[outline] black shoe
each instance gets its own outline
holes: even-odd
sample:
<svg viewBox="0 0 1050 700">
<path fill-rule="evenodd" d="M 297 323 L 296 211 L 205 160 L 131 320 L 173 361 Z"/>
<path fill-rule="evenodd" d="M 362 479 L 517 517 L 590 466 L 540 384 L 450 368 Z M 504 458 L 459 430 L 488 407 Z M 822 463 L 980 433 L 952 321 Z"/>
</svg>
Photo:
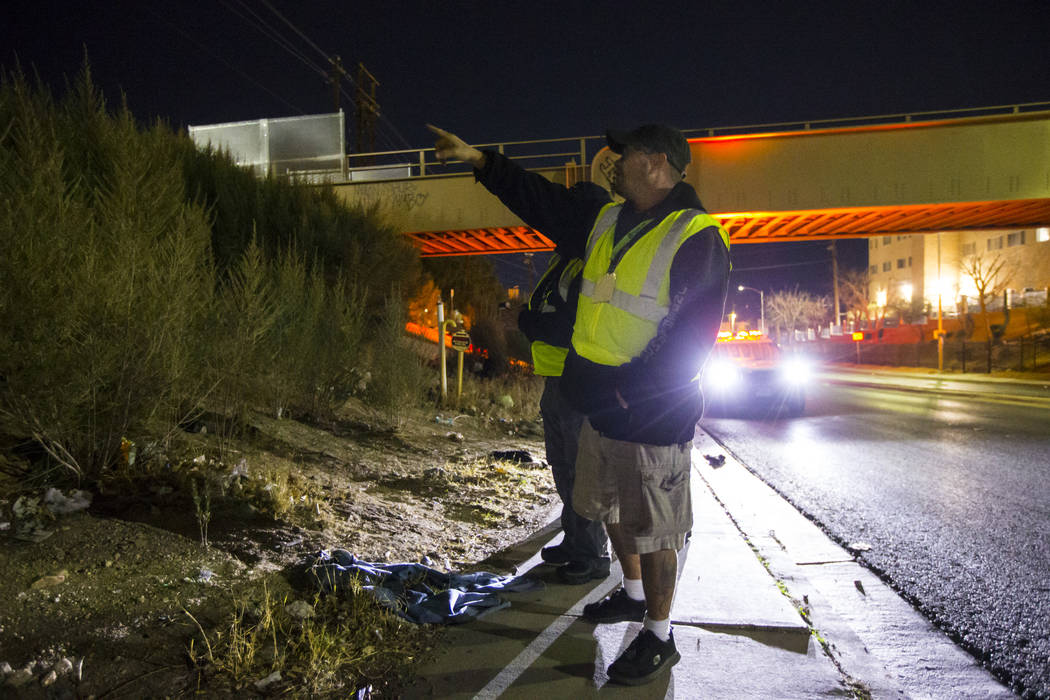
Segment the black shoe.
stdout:
<svg viewBox="0 0 1050 700">
<path fill-rule="evenodd" d="M 601 601 L 584 606 L 582 618 L 587 621 L 598 624 L 602 624 L 629 621 L 642 622 L 646 609 L 645 601 L 636 601 L 629 597 L 625 589 L 621 588 Z"/>
<path fill-rule="evenodd" d="M 560 544 L 542 548 L 541 553 L 541 558 L 545 563 L 552 564 L 566 564 L 572 560 L 567 550 Z"/>
<path fill-rule="evenodd" d="M 623 685 L 640 685 L 650 682 L 677 663 L 681 657 L 676 648 L 672 632 L 667 642 L 662 642 L 651 630 L 643 629 L 626 650 L 607 670 L 610 680 Z"/>
<path fill-rule="evenodd" d="M 610 558 L 601 558 L 596 560 L 580 561 L 572 561 L 558 568 L 557 573 L 560 580 L 564 583 L 572 585 L 583 584 L 596 579 L 603 579 L 609 576 L 610 570 Z"/>
</svg>

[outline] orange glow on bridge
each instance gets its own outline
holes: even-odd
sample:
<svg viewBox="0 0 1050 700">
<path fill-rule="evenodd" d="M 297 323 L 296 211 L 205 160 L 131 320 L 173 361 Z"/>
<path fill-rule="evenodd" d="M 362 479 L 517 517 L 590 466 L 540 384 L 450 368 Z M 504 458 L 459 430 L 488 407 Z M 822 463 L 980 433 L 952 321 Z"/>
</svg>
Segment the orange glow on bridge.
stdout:
<svg viewBox="0 0 1050 700">
<path fill-rule="evenodd" d="M 733 243 L 753 243 L 792 240 L 821 240 L 894 234 L 927 233 L 935 231 L 1037 226 L 1050 219 L 1050 199 L 1020 200 L 869 207 L 833 208 L 801 211 L 716 213 L 712 215 L 727 229 Z"/>
<path fill-rule="evenodd" d="M 407 234 L 419 249 L 423 258 L 449 256 L 484 255 L 506 253 L 541 252 L 554 250 L 555 246 L 553 242 L 537 230 L 527 226 L 447 231 L 416 232 Z"/>
<path fill-rule="evenodd" d="M 895 234 L 928 233 L 937 231 L 1007 227 L 1039 226 L 1050 220 L 1050 199 L 1022 200 L 870 207 L 833 208 L 797 211 L 745 212 L 716 213 L 712 215 L 727 229 L 733 244 L 868 237 Z M 552 251 L 555 247 L 553 242 L 536 229 L 523 226 L 510 228 L 490 228 L 459 231 L 432 231 L 407 234 L 420 249 L 422 257 L 432 257 Z"/>
</svg>

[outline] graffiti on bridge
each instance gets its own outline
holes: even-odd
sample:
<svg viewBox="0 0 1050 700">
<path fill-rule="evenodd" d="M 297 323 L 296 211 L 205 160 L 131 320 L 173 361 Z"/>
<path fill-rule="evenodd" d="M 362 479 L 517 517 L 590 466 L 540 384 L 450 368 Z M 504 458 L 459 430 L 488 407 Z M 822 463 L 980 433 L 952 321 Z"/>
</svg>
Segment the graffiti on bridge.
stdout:
<svg viewBox="0 0 1050 700">
<path fill-rule="evenodd" d="M 429 193 L 421 191 L 415 183 L 399 181 L 393 182 L 371 184 L 360 189 L 359 196 L 361 204 L 368 206 L 388 206 L 403 211 L 411 211 L 424 205 L 429 197 Z"/>
</svg>

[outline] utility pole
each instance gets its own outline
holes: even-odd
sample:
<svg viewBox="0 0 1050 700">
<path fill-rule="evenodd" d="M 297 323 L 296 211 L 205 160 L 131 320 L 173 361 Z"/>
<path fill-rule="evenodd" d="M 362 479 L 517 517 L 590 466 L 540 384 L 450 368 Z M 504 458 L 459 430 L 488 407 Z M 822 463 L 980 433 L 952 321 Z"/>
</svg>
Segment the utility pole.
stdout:
<svg viewBox="0 0 1050 700">
<path fill-rule="evenodd" d="M 937 232 L 937 276 L 938 314 L 937 319 L 938 323 L 937 328 L 938 354 L 938 371 L 943 373 L 944 367 L 944 339 L 943 316 L 942 304 L 943 290 L 943 282 L 941 274 L 941 232 Z"/>
<path fill-rule="evenodd" d="M 840 302 L 839 295 L 838 272 L 837 260 L 836 241 L 833 240 L 828 247 L 831 253 L 833 278 L 834 316 L 836 325 L 841 327 Z"/>
<path fill-rule="evenodd" d="M 346 74 L 339 55 L 336 55 L 329 59 L 331 66 L 329 73 L 329 82 L 332 88 L 334 112 L 338 113 L 341 108 L 340 91 L 340 81 Z"/>
<path fill-rule="evenodd" d="M 536 272 L 534 264 L 534 253 L 530 252 L 525 252 L 523 255 L 524 261 L 529 273 L 529 286 L 530 294 L 535 287 L 536 279 L 535 281 Z"/>
<path fill-rule="evenodd" d="M 355 95 L 356 131 L 357 153 L 369 153 L 375 151 L 375 125 L 376 119 L 380 112 L 378 103 L 376 99 L 376 89 L 379 84 L 375 77 L 359 62 L 358 66 Z"/>
</svg>

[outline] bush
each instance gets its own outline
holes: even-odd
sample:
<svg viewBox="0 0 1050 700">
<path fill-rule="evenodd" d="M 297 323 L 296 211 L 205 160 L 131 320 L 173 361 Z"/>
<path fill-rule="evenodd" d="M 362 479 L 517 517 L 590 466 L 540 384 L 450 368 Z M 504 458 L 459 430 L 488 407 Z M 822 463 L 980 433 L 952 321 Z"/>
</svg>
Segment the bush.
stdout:
<svg viewBox="0 0 1050 700">
<path fill-rule="evenodd" d="M 414 350 L 404 330 L 406 317 L 405 305 L 400 297 L 396 296 L 388 300 L 383 309 L 380 323 L 376 329 L 370 348 L 369 365 L 373 373 L 366 389 L 366 396 L 380 419 L 385 422 L 388 429 L 397 430 L 403 427 L 409 409 L 420 405 L 431 377 L 422 356 Z"/>
<path fill-rule="evenodd" d="M 62 102 L 29 85 L 20 73 L 3 75 L 0 94 L 0 326 L 0 447 L 31 443 L 46 453 L 45 468 L 64 467 L 67 475 L 91 480 L 121 460 L 122 438 L 164 437 L 191 413 L 213 405 L 227 418 L 226 431 L 243 424 L 243 412 L 257 408 L 280 416 L 287 410 L 322 416 L 350 392 L 351 372 L 371 343 L 376 405 L 389 413 L 401 412 L 424 389 L 414 356 L 402 352 L 400 298 L 392 289 L 412 290 L 419 280 L 419 256 L 407 242 L 367 212 L 345 208 L 329 190 L 252 177 L 225 157 L 200 152 L 184 137 L 159 124 L 143 130 L 124 107 L 111 114 L 86 70 Z"/>
<path fill-rule="evenodd" d="M 408 240 L 377 220 L 374 212 L 345 207 L 328 186 L 298 186 L 272 178 L 259 180 L 250 172 L 236 165 L 227 154 L 199 150 L 187 139 L 180 139 L 179 155 L 187 192 L 212 213 L 212 244 L 218 272 L 222 277 L 239 264 L 241 257 L 254 240 L 267 259 L 275 259 L 291 250 L 296 250 L 310 262 L 309 268 L 319 267 L 330 284 L 343 277 L 361 296 L 366 308 L 381 309 L 391 290 L 396 287 L 411 293 L 421 284 L 422 269 L 418 253 Z"/>
<path fill-rule="evenodd" d="M 157 130 L 140 132 L 126 109 L 109 118 L 87 81 L 59 108 L 46 95 L 30 92 L 21 76 L 5 77 L 0 94 L 0 124 L 7 124 L 0 153 L 0 196 L 4 201 L 0 220 L 0 324 L 6 330 L 0 343 L 0 433 L 38 442 L 55 461 L 77 476 L 90 475 L 116 461 L 122 435 L 142 430 L 155 418 L 171 420 L 185 393 L 196 385 L 192 369 L 194 344 L 185 342 L 196 334 L 213 282 L 205 211 L 185 201 L 180 174 L 173 172 L 171 143 Z"/>
</svg>

